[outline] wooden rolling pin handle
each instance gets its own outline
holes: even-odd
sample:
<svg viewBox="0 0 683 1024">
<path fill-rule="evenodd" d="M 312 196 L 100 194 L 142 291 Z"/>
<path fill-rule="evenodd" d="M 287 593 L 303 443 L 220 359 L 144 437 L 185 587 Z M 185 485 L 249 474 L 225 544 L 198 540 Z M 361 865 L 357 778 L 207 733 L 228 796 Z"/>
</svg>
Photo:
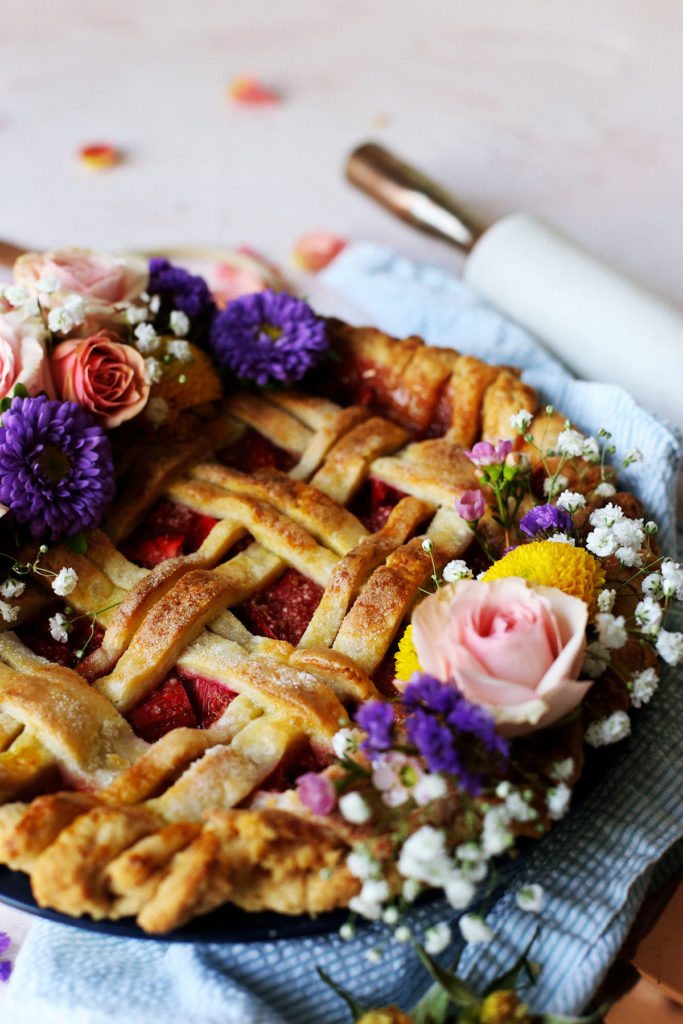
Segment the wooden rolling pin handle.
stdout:
<svg viewBox="0 0 683 1024">
<path fill-rule="evenodd" d="M 469 252 L 483 231 L 463 209 L 451 193 L 380 145 L 368 141 L 356 148 L 349 156 L 346 166 L 346 176 L 351 183 L 374 199 L 399 218 L 428 233 L 454 244 L 463 251 Z"/>
</svg>

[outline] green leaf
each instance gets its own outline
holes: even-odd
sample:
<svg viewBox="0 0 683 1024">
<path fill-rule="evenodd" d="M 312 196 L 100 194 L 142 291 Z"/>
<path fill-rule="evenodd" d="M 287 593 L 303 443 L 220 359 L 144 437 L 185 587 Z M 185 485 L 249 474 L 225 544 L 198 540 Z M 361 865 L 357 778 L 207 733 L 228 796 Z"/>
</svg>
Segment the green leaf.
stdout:
<svg viewBox="0 0 683 1024">
<path fill-rule="evenodd" d="M 526 968 L 530 981 L 535 981 L 528 962 L 528 954 L 539 933 L 539 928 L 537 927 L 525 950 L 520 955 L 516 962 L 503 974 L 499 977 L 493 980 L 485 989 L 483 995 L 486 996 L 497 990 L 516 990 L 519 973 L 522 967 Z"/>
<path fill-rule="evenodd" d="M 331 979 L 320 967 L 316 967 L 317 972 L 323 982 L 327 984 L 336 994 L 346 1002 L 353 1016 L 353 1020 L 357 1021 L 365 1014 L 366 1010 L 355 1000 Z"/>
<path fill-rule="evenodd" d="M 439 983 L 457 1005 L 464 1008 L 480 1005 L 481 999 L 472 989 L 450 972 L 442 967 L 428 955 L 422 946 L 415 942 L 414 946 L 419 958 L 434 980 Z"/>
<path fill-rule="evenodd" d="M 65 538 L 66 545 L 75 553 L 81 555 L 85 554 L 87 550 L 87 539 L 82 531 L 72 536 Z"/>
<path fill-rule="evenodd" d="M 19 382 L 14 385 L 13 394 L 15 397 L 28 398 L 29 394 L 27 389 L 23 383 Z"/>
<path fill-rule="evenodd" d="M 415 1024 L 446 1024 L 453 1007 L 452 999 L 439 982 L 433 984 L 419 1001 L 411 1010 L 411 1016 Z"/>
<path fill-rule="evenodd" d="M 9 396 L 5 396 L 0 402 L 0 411 L 4 412 L 10 408 L 12 400 Z"/>
</svg>

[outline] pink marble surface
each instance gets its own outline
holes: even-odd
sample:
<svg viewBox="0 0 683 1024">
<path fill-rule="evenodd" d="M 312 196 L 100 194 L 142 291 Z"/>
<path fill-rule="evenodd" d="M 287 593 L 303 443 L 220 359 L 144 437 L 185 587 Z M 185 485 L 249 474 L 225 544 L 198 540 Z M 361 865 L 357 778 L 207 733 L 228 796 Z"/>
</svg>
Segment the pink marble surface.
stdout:
<svg viewBox="0 0 683 1024">
<path fill-rule="evenodd" d="M 264 0 L 248 4 L 231 0 L 120 0 L 111 6 L 87 0 L 4 0 L 0 57 L 0 237 L 33 247 L 67 244 L 143 249 L 174 244 L 234 245 L 248 243 L 286 267 L 296 239 L 306 230 L 323 226 L 346 236 L 386 242 L 412 256 L 459 267 L 459 255 L 392 219 L 344 183 L 341 169 L 348 151 L 370 137 L 398 151 L 453 190 L 484 222 L 518 209 L 538 213 L 632 276 L 683 306 L 680 248 L 683 235 L 683 4 L 671 0 L 421 0 L 420 4 L 403 0 Z M 282 92 L 282 104 L 259 108 L 238 107 L 226 100 L 227 83 L 243 72 L 255 75 Z M 121 147 L 127 158 L 116 168 L 100 174 L 86 173 L 74 159 L 79 145 L 103 139 Z M 0 905 L 0 927 L 14 936 L 13 955 L 31 920 Z"/>
</svg>

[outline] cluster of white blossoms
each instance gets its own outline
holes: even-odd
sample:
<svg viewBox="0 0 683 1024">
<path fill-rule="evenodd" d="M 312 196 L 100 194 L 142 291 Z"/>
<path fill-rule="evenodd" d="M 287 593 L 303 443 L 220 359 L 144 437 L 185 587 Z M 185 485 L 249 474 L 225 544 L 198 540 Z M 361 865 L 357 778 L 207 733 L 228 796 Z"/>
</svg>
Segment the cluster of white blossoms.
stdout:
<svg viewBox="0 0 683 1024">
<path fill-rule="evenodd" d="M 41 545 L 38 557 L 32 565 L 23 565 L 15 564 L 12 569 L 17 572 L 28 573 L 30 569 L 36 574 L 47 578 L 51 577 L 51 586 L 55 594 L 59 596 L 67 596 L 76 588 L 78 581 L 78 575 L 72 567 L 63 567 L 57 574 L 39 565 L 40 555 L 47 551 L 46 545 Z M 18 619 L 20 607 L 12 602 L 22 596 L 26 588 L 25 582 L 10 575 L 0 585 L 0 617 L 9 624 L 15 623 Z M 67 638 L 65 627 L 67 621 L 64 615 L 58 613 L 49 620 L 50 631 L 54 639 L 64 643 Z"/>
<path fill-rule="evenodd" d="M 616 556 L 622 564 L 628 567 L 642 567 L 643 555 L 642 550 L 646 536 L 643 519 L 633 519 L 626 517 L 619 506 L 610 503 L 602 508 L 593 510 L 588 521 L 593 528 L 586 538 L 586 548 L 595 555 L 602 558 Z M 656 531 L 656 525 L 648 523 L 648 532 L 652 533 Z"/>
</svg>

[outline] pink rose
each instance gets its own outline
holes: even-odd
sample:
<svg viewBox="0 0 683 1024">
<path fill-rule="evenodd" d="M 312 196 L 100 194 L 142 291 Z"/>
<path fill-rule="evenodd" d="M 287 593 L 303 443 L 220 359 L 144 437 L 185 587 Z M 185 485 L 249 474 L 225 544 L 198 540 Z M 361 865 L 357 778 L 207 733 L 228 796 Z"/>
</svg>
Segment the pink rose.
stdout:
<svg viewBox="0 0 683 1024">
<path fill-rule="evenodd" d="M 61 283 L 63 292 L 77 292 L 96 306 L 116 304 L 135 300 L 147 287 L 149 276 L 147 260 L 137 256 L 124 256 L 93 252 L 89 250 L 71 248 L 39 253 L 27 253 L 20 257 L 14 265 L 14 280 L 36 294 L 38 279 L 55 276 Z M 41 302 L 48 307 L 61 304 L 60 291 L 41 296 Z"/>
<path fill-rule="evenodd" d="M 464 579 L 444 587 L 421 603 L 413 615 L 413 637 L 420 665 L 424 671 L 444 681 L 451 679 L 469 701 L 485 706 L 492 712 L 503 735 L 514 736 L 550 725 L 575 708 L 591 685 L 591 681 L 577 681 L 584 655 L 587 608 L 583 601 L 553 588 L 529 584 L 517 576 L 487 582 Z"/>
<path fill-rule="evenodd" d="M 149 396 L 149 386 L 145 381 L 144 361 L 140 353 L 130 345 L 123 344 L 116 334 L 103 330 L 84 340 L 73 339 L 59 344 L 52 353 L 51 366 L 58 394 L 62 400 L 76 402 L 92 412 L 103 427 L 112 428 L 133 417 L 143 409 Z"/>
<path fill-rule="evenodd" d="M 0 398 L 10 396 L 15 385 L 19 383 L 24 385 L 31 397 L 43 390 L 49 397 L 54 398 L 55 394 L 44 342 L 45 331 L 40 323 L 32 319 L 27 319 L 21 311 L 0 314 Z"/>
</svg>

